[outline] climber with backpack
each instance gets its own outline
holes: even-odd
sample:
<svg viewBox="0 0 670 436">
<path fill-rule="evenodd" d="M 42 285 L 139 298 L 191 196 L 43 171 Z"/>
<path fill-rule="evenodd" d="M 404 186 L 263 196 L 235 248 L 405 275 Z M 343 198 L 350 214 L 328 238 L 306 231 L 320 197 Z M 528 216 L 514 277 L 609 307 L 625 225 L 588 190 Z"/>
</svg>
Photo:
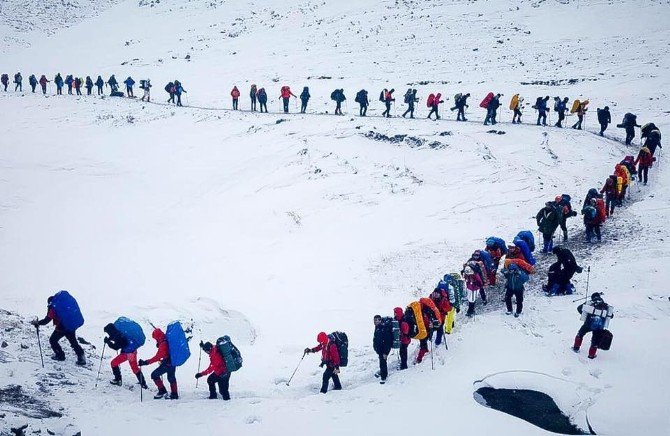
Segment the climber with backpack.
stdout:
<svg viewBox="0 0 670 436">
<path fill-rule="evenodd" d="M 582 130 L 582 122 L 583 124 L 584 117 L 587 111 L 588 100 L 585 100 L 580 102 L 575 112 L 577 113 L 578 119 L 576 123 L 572 126 L 573 129 Z"/>
<path fill-rule="evenodd" d="M 484 125 L 488 125 L 490 121 L 492 126 L 493 125 L 497 124 L 496 118 L 497 114 L 497 111 L 500 106 L 500 98 L 503 94 L 497 94 L 491 98 L 486 106 L 487 112 L 486 119 L 485 117 Z"/>
<path fill-rule="evenodd" d="M 334 113 L 336 115 L 343 115 L 341 108 L 341 104 L 346 100 L 343 89 L 335 89 L 331 94 L 331 99 L 336 102 L 336 105 Z"/>
<path fill-rule="evenodd" d="M 174 82 L 170 82 L 165 86 L 164 90 L 169 94 L 169 98 L 166 103 L 175 103 L 175 89 Z"/>
<path fill-rule="evenodd" d="M 648 171 L 652 166 L 656 158 L 652 155 L 649 149 L 646 146 L 641 148 L 637 157 L 633 164 L 637 165 L 640 164 L 637 171 L 638 175 L 638 181 L 643 182 L 646 187 L 648 180 Z"/>
<path fill-rule="evenodd" d="M 137 351 L 145 342 L 145 336 L 140 326 L 136 322 L 124 317 L 120 317 L 114 323 L 110 323 L 105 326 L 103 330 L 108 336 L 104 337 L 104 342 L 111 350 L 120 350 L 120 352 L 110 363 L 114 377 L 110 383 L 121 387 L 122 383 L 121 371 L 119 367 L 122 362 L 128 362 L 132 371 L 135 375 L 142 389 L 148 389 L 144 376 L 137 363 Z"/>
<path fill-rule="evenodd" d="M 564 241 L 568 241 L 567 219 L 572 217 L 577 216 L 577 212 L 572 209 L 571 202 L 571 196 L 567 194 L 563 194 L 555 197 L 555 205 L 559 212 L 559 225 L 563 232 Z"/>
<path fill-rule="evenodd" d="M 289 111 L 289 102 L 291 97 L 296 97 L 291 91 L 289 86 L 282 86 L 280 91 L 280 95 L 279 100 L 280 98 L 283 102 L 283 107 L 284 113 L 288 113 Z"/>
<path fill-rule="evenodd" d="M 233 110 L 238 110 L 238 106 L 239 98 L 241 94 L 237 86 L 234 86 L 232 90 L 231 89 L 232 105 Z"/>
<path fill-rule="evenodd" d="M 54 82 L 56 85 L 57 95 L 62 95 L 62 90 L 64 82 L 60 73 L 56 73 L 58 74 L 54 77 Z"/>
<path fill-rule="evenodd" d="M 521 118 L 523 114 L 522 115 L 521 109 L 524 98 L 518 95 L 520 94 L 515 94 L 512 98 L 510 104 L 510 108 L 513 112 L 512 124 L 521 124 L 522 122 Z"/>
<path fill-rule="evenodd" d="M 429 297 L 440 312 L 442 316 L 442 325 L 437 329 L 435 341 L 435 345 L 441 345 L 444 333 L 445 333 L 446 325 L 449 314 L 454 310 L 450 302 L 450 298 L 447 292 L 443 289 L 436 287 L 432 292 Z"/>
<path fill-rule="evenodd" d="M 368 94 L 367 90 L 363 89 L 357 92 L 355 99 L 355 102 L 359 104 L 360 108 L 359 109 L 359 116 L 364 117 L 366 116 L 368 107 L 369 105 Z"/>
<path fill-rule="evenodd" d="M 393 88 L 389 90 L 384 89 L 380 95 L 380 99 L 385 105 L 386 110 L 382 113 L 382 117 L 387 116 L 385 117 L 390 118 L 390 114 L 391 104 L 396 101 L 393 95 L 395 91 Z"/>
<path fill-rule="evenodd" d="M 87 76 L 85 80 L 85 86 L 87 90 L 87 95 L 92 95 L 92 89 L 94 85 L 92 80 L 90 76 Z"/>
<path fill-rule="evenodd" d="M 151 102 L 150 101 L 151 88 L 152 86 L 150 80 L 151 79 L 140 80 L 140 87 L 143 91 L 143 96 L 141 97 L 141 101 Z"/>
<path fill-rule="evenodd" d="M 606 180 L 605 184 L 601 190 L 600 189 L 600 194 L 605 194 L 605 202 L 607 217 L 613 215 L 615 207 L 618 203 L 619 191 L 617 187 L 618 181 L 618 177 L 615 175 L 610 175 Z"/>
<path fill-rule="evenodd" d="M 76 77 L 74 81 L 74 86 L 76 94 L 77 95 L 82 95 L 81 90 L 82 84 L 82 80 L 80 77 Z"/>
<path fill-rule="evenodd" d="M 155 355 L 147 360 L 138 360 L 139 367 L 150 365 L 159 361 L 159 365 L 151 374 L 151 378 L 159 390 L 153 399 L 167 398 L 167 391 L 161 377 L 163 374 L 167 374 L 167 378 L 170 385 L 170 393 L 169 398 L 173 400 L 179 399 L 177 382 L 176 377 L 176 367 L 184 363 L 190 355 L 187 342 L 183 330 L 178 322 L 174 322 L 169 325 L 166 334 L 159 328 L 154 328 L 152 334 L 152 338 L 156 341 L 157 351 Z M 175 340 L 175 344 L 170 344 L 168 336 L 175 337 L 180 340 Z"/>
<path fill-rule="evenodd" d="M 39 81 L 43 94 L 46 94 L 47 90 L 47 83 L 51 82 L 45 77 L 47 76 L 43 75 L 42 75 Z"/>
<path fill-rule="evenodd" d="M 562 268 L 563 273 L 563 277 L 561 279 L 561 283 L 568 284 L 574 275 L 576 273 L 580 273 L 584 270 L 577 263 L 575 258 L 571 251 L 567 248 L 562 246 L 556 246 L 553 248 L 553 252 L 557 257 L 557 262 L 559 262 Z"/>
<path fill-rule="evenodd" d="M 626 145 L 630 145 L 635 136 L 635 127 L 642 127 L 637 124 L 637 116 L 631 113 L 626 113 L 623 118 L 622 123 L 617 125 L 618 128 L 624 128 L 626 132 L 626 136 L 625 143 Z"/>
<path fill-rule="evenodd" d="M 553 240 L 554 234 L 560 223 L 562 212 L 557 206 L 555 202 L 547 202 L 543 208 L 536 214 L 536 219 L 538 230 L 543 234 L 543 246 L 541 253 L 545 254 L 551 252 L 553 248 Z"/>
<path fill-rule="evenodd" d="M 582 209 L 582 213 L 585 227 L 586 239 L 586 243 L 591 243 L 594 233 L 597 238 L 597 242 L 601 242 L 601 231 L 600 227 L 601 223 L 598 215 L 598 211 L 596 207 L 597 203 L 597 199 L 591 199 L 590 204 Z"/>
<path fill-rule="evenodd" d="M 134 97 L 133 88 L 135 81 L 131 78 L 133 77 L 128 76 L 124 83 L 126 86 L 126 90 L 128 97 Z"/>
<path fill-rule="evenodd" d="M 261 113 L 265 112 L 266 113 L 268 112 L 267 105 L 267 94 L 264 88 L 260 88 L 258 91 L 257 95 Z"/>
<path fill-rule="evenodd" d="M 549 96 L 543 97 L 537 97 L 534 107 L 538 112 L 537 125 L 541 125 L 546 126 L 547 124 L 546 119 L 547 121 L 547 114 L 549 110 L 548 104 Z"/>
<path fill-rule="evenodd" d="M 600 136 L 604 136 L 604 132 L 607 128 L 611 121 L 611 116 L 608 105 L 602 109 L 598 108 L 597 111 L 597 115 L 598 121 L 601 127 L 599 134 Z"/>
<path fill-rule="evenodd" d="M 118 82 L 114 75 L 112 74 L 108 80 L 107 83 L 111 89 L 110 94 L 114 93 L 118 91 Z M 67 76 L 70 77 L 72 76 Z"/>
<path fill-rule="evenodd" d="M 554 109 L 558 116 L 558 120 L 555 125 L 555 127 L 563 128 L 562 122 L 565 120 L 565 113 L 568 109 L 567 110 L 567 105 L 569 100 L 568 96 L 561 100 L 559 96 L 554 98 L 555 102 Z"/>
<path fill-rule="evenodd" d="M 231 374 L 228 370 L 225 360 L 218 348 L 209 342 L 203 343 L 201 340 L 200 346 L 203 351 L 208 354 L 210 361 L 210 365 L 204 370 L 195 374 L 195 378 L 198 379 L 209 374 L 207 380 L 209 391 L 209 399 L 218 399 L 216 388 L 217 384 L 223 400 L 230 401 L 229 384 Z"/>
<path fill-rule="evenodd" d="M 76 330 L 84 324 L 84 320 L 77 302 L 67 291 L 62 290 L 47 299 L 47 315 L 41 320 L 34 320 L 29 322 L 39 330 L 39 326 L 44 326 L 53 321 L 54 327 L 54 331 L 50 337 L 49 342 L 54 353 L 52 359 L 58 361 L 64 361 L 66 357 L 59 343 L 62 338 L 66 337 L 77 357 L 76 365 L 85 366 L 86 362 L 84 351 L 77 341 Z"/>
<path fill-rule="evenodd" d="M 375 315 L 373 319 L 375 328 L 373 336 L 373 348 L 379 359 L 379 373 L 381 380 L 380 384 L 384 384 L 388 376 L 388 372 L 387 359 L 392 349 L 394 340 L 393 332 L 392 319 L 390 318 L 382 319 L 381 315 Z"/>
<path fill-rule="evenodd" d="M 182 107 L 181 97 L 183 93 L 187 93 L 187 92 L 183 87 L 181 82 L 175 79 L 174 84 L 174 94 L 177 98 L 176 106 Z"/>
<path fill-rule="evenodd" d="M 414 118 L 415 103 L 419 101 L 416 95 L 418 90 L 409 88 L 405 94 L 404 99 L 404 103 L 408 105 L 407 110 L 401 115 L 404 119 L 409 112 L 410 118 Z"/>
<path fill-rule="evenodd" d="M 9 81 L 9 77 L 8 74 L 4 73 L 3 73 L 0 78 L 0 82 L 2 83 L 4 92 L 8 91 L 7 90 L 8 85 Z"/>
<path fill-rule="evenodd" d="M 35 93 L 35 89 L 38 83 L 38 82 L 34 74 L 31 74 L 29 77 L 29 84 L 31 87 L 32 93 Z"/>
<path fill-rule="evenodd" d="M 609 325 L 609 320 L 614 317 L 614 308 L 606 303 L 602 297 L 602 293 L 595 292 L 591 296 L 590 301 L 579 305 L 576 310 L 580 313 L 583 324 L 580 328 L 574 340 L 572 350 L 578 354 L 584 337 L 587 333 L 592 332 L 592 336 L 591 343 L 588 354 L 588 359 L 595 359 L 598 348 L 609 350 L 612 336 L 607 329 Z"/>
<path fill-rule="evenodd" d="M 514 312 L 514 317 L 518 317 L 522 313 L 523 305 L 524 284 L 530 279 L 527 273 L 519 268 L 516 264 L 511 264 L 502 272 L 506 279 L 505 290 L 505 302 L 507 310 L 506 315 L 512 315 L 512 296 L 514 296 L 516 301 L 516 312 Z"/>
<path fill-rule="evenodd" d="M 250 92 L 249 94 L 251 103 L 250 104 L 250 110 L 253 112 L 257 110 L 257 86 L 253 83 L 250 88 Z"/>
<path fill-rule="evenodd" d="M 483 281 L 479 274 L 476 273 L 470 265 L 466 265 L 462 273 L 463 277 L 464 277 L 467 291 L 468 309 L 466 313 L 466 317 L 472 317 L 475 313 L 475 304 L 477 293 L 479 293 L 485 306 L 487 303 L 486 294 Z"/>
<path fill-rule="evenodd" d="M 400 307 L 396 307 L 394 310 L 394 319 L 398 322 L 399 332 L 399 342 L 400 370 L 407 369 L 408 347 L 411 342 L 411 338 L 409 334 L 410 329 L 408 324 L 404 317 L 404 310 Z"/>
<path fill-rule="evenodd" d="M 100 75 L 99 75 L 96 80 L 95 85 L 97 88 L 97 95 L 103 95 L 103 91 L 104 81 Z"/>
<path fill-rule="evenodd" d="M 339 377 L 340 369 L 340 365 L 344 366 L 345 362 L 341 362 L 340 355 L 340 345 L 337 341 L 336 335 L 338 332 L 328 335 L 324 332 L 320 332 L 317 336 L 318 345 L 312 348 L 305 348 L 304 353 L 306 354 L 315 353 L 321 350 L 321 362 L 320 367 L 326 367 L 322 379 L 322 385 L 320 392 L 325 394 L 328 390 L 329 382 L 332 378 L 334 386 L 332 390 L 341 390 L 342 388 Z M 344 346 L 346 350 L 346 345 L 342 345 Z"/>
<path fill-rule="evenodd" d="M 455 106 L 451 108 L 451 111 L 458 109 L 457 117 L 457 121 L 468 121 L 465 117 L 464 112 L 465 108 L 469 107 L 467 104 L 467 99 L 470 97 L 470 93 L 463 94 L 459 93 L 454 96 L 454 102 Z"/>
<path fill-rule="evenodd" d="M 74 83 L 74 79 L 72 75 L 67 75 L 65 81 L 65 83 L 68 87 L 68 95 L 72 95 L 72 90 Z"/>
<path fill-rule="evenodd" d="M 439 112 L 439 104 L 444 103 L 444 102 L 445 101 L 441 100 L 441 93 L 434 94 L 436 95 L 431 94 L 428 99 L 427 104 L 431 109 L 427 117 L 429 119 L 431 119 L 431 114 L 435 114 L 436 118 L 434 119 L 436 120 L 440 119 Z M 431 100 L 430 96 L 433 96 Z"/>
<path fill-rule="evenodd" d="M 301 94 L 300 95 L 301 104 L 301 108 L 300 112 L 304 114 L 306 112 L 308 101 L 310 100 L 311 96 L 309 92 L 309 88 L 308 87 L 304 87 Z"/>
<path fill-rule="evenodd" d="M 23 78 L 20 72 L 19 72 L 15 74 L 14 78 L 15 88 L 15 92 L 17 91 L 22 92 L 22 82 Z"/>
<path fill-rule="evenodd" d="M 662 148 L 661 141 L 661 133 L 658 127 L 653 123 L 646 123 L 641 129 L 641 139 L 645 139 L 644 147 L 648 148 L 652 156 L 654 156 L 656 148 L 658 147 Z"/>
</svg>

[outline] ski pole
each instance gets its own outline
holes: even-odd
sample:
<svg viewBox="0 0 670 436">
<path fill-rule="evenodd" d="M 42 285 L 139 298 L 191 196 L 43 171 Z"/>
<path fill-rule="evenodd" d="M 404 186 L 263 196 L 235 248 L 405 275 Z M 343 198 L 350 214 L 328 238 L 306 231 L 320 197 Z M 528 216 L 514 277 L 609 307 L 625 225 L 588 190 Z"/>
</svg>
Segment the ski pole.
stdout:
<svg viewBox="0 0 670 436">
<path fill-rule="evenodd" d="M 200 373 L 201 364 L 202 346 L 202 339 L 200 342 L 199 352 L 198 365 L 198 371 L 196 372 Z M 196 388 L 197 390 L 199 380 L 199 379 L 200 378 L 196 379 Z"/>
<path fill-rule="evenodd" d="M 38 346 L 40 354 L 42 368 L 44 368 L 44 363 L 42 350 L 41 346 L 41 342 L 39 332 L 39 325 L 36 325 L 36 333 L 38 342 Z"/>
<path fill-rule="evenodd" d="M 98 371 L 97 373 L 95 387 L 97 388 L 98 383 L 101 370 L 102 363 L 104 356 L 106 344 L 106 342 L 103 343 L 103 348 L 101 354 L 100 362 Z"/>
<path fill-rule="evenodd" d="M 288 381 L 287 380 L 286 386 L 289 386 L 301 363 L 306 355 L 306 353 L 303 353 L 302 357 L 299 362 L 292 374 Z"/>
</svg>

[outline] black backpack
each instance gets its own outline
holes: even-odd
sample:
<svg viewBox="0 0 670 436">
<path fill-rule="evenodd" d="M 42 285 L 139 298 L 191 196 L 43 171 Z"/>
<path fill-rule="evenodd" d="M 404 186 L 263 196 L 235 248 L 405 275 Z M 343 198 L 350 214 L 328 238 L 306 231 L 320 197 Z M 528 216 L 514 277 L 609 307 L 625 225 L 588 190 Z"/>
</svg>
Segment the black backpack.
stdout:
<svg viewBox="0 0 670 436">
<path fill-rule="evenodd" d="M 391 317 L 383 317 L 381 323 L 383 330 L 383 337 L 388 338 L 392 337 L 392 343 L 391 345 L 393 349 L 400 349 L 400 331 L 399 322 L 395 318 Z"/>
<path fill-rule="evenodd" d="M 385 94 L 383 90 L 380 92 L 379 101 L 384 102 L 385 100 L 385 95 L 383 94 Z"/>
<path fill-rule="evenodd" d="M 416 319 L 415 318 L 414 312 L 411 307 L 408 306 L 405 310 L 404 314 L 403 319 L 409 326 L 409 330 L 408 335 L 413 338 L 413 337 L 417 336 L 419 332 Z"/>
<path fill-rule="evenodd" d="M 348 363 L 348 339 L 347 334 L 343 332 L 336 331 L 327 336 L 330 341 L 336 344 L 340 358 L 340 367 L 346 367 Z"/>
<path fill-rule="evenodd" d="M 412 101 L 413 97 L 411 90 L 408 90 L 405 95 L 404 98 L 404 103 L 408 104 Z"/>
<path fill-rule="evenodd" d="M 172 88 L 173 90 L 174 84 L 171 82 L 169 82 L 164 88 L 166 92 L 171 93 L 172 93 Z"/>
<path fill-rule="evenodd" d="M 242 367 L 243 361 L 240 351 L 232 342 L 229 336 L 226 335 L 217 339 L 216 345 L 217 350 L 225 362 L 228 372 L 233 372 L 238 370 Z"/>
<path fill-rule="evenodd" d="M 338 97 L 338 90 L 336 90 L 331 93 L 331 100 L 337 101 Z"/>
</svg>

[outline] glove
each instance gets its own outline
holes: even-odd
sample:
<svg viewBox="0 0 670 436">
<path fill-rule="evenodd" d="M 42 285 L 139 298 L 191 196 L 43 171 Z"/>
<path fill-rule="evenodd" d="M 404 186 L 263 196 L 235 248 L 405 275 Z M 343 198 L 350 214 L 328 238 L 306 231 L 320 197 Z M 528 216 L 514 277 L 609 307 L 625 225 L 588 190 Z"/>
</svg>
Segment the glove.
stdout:
<svg viewBox="0 0 670 436">
<path fill-rule="evenodd" d="M 320 368 L 324 368 L 323 367 L 326 363 L 322 361 L 319 366 Z"/>
<path fill-rule="evenodd" d="M 146 366 L 147 364 L 148 363 L 144 360 L 140 359 L 138 362 L 138 366 Z"/>
<path fill-rule="evenodd" d="M 310 354 L 312 352 L 310 348 L 305 348 L 304 350 L 304 354 Z"/>
<path fill-rule="evenodd" d="M 109 339 L 110 341 L 109 337 L 105 337 L 103 341 L 105 344 L 109 344 Z"/>
<path fill-rule="evenodd" d="M 29 322 L 31 323 L 30 324 L 34 326 L 35 327 L 39 327 L 39 321 L 37 320 L 33 320 Z"/>
<path fill-rule="evenodd" d="M 196 373 L 195 376 L 196 379 L 198 379 L 202 377 L 202 374 L 200 373 Z"/>
<path fill-rule="evenodd" d="M 460 308 L 456 308 L 456 313 L 460 313 Z"/>
<path fill-rule="evenodd" d="M 578 266 L 576 269 L 577 274 L 578 273 L 582 273 L 583 269 L 583 268 Z"/>
</svg>

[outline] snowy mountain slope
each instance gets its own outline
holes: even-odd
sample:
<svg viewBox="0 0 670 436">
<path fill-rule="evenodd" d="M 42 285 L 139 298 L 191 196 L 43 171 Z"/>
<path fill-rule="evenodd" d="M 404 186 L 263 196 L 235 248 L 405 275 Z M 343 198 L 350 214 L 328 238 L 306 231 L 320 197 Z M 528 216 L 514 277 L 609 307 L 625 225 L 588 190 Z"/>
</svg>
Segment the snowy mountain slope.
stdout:
<svg viewBox="0 0 670 436">
<path fill-rule="evenodd" d="M 0 191 L 2 308 L 21 314 L 9 317 L 20 333 L 3 330 L 2 385 L 17 384 L 66 417 L 35 421 L 0 407 L 8 422 L 54 431 L 108 434 L 130 428 L 138 432 L 231 431 L 242 434 L 378 432 L 397 434 L 415 428 L 420 417 L 441 414 L 453 431 L 481 435 L 492 430 L 543 435 L 543 430 L 475 403 L 473 382 L 505 370 L 535 370 L 578 383 L 586 394 L 576 419 L 587 413 L 598 434 L 661 433 L 667 426 L 668 382 L 648 375 L 667 372 L 667 351 L 655 348 L 668 326 L 668 300 L 663 294 L 666 227 L 668 173 L 654 167 L 650 187 L 633 187 L 631 204 L 605 226 L 605 243 L 594 248 L 571 242 L 580 262 L 592 266 L 590 290 L 603 290 L 618 312 L 612 324 L 616 345 L 593 362 L 567 349 L 580 323 L 570 297 L 548 300 L 539 294 L 540 276 L 529 287 L 524 319 L 515 321 L 500 314 L 498 297 L 472 322 L 460 323 L 446 350 L 437 350 L 435 372 L 425 362 L 379 386 L 373 376 L 376 359 L 371 349 L 372 317 L 427 293 L 443 273 L 453 271 L 493 233 L 510 240 L 521 228 L 535 229 L 532 218 L 543 202 L 565 191 L 578 203 L 589 188 L 599 187 L 621 157 L 636 150 L 588 133 L 499 124 L 496 135 L 480 124 L 310 115 L 264 115 L 192 108 L 179 109 L 127 100 L 0 94 L 3 117 Z M 266 5 L 250 8 L 247 3 L 164 2 L 150 7 L 125 2 L 41 42 L 40 46 L 8 56 L 25 72 L 57 69 L 139 75 L 150 74 L 156 85 L 178 75 L 185 83 L 191 104 L 213 108 L 228 104 L 228 88 L 254 70 L 272 93 L 283 83 L 311 85 L 316 112 L 332 109 L 327 97 L 334 86 L 345 86 L 353 109 L 353 90 L 365 83 L 372 95 L 389 80 L 405 82 L 456 76 L 473 94 L 469 117 L 478 120 L 477 99 L 495 83 L 507 94 L 527 89 L 527 101 L 544 92 L 589 95 L 598 106 L 618 101 L 614 118 L 631 109 L 668 130 L 658 91 L 667 83 L 667 31 L 661 26 L 666 4 L 629 2 L 576 4 L 518 2 L 520 9 L 489 2 L 398 4 L 391 3 Z M 204 384 L 195 390 L 196 358 L 178 370 L 182 400 L 168 404 L 137 400 L 138 392 L 107 386 L 107 359 L 99 388 L 93 389 L 96 366 L 84 371 L 50 362 L 41 371 L 31 330 L 17 322 L 43 312 L 46 295 L 63 287 L 77 294 L 88 320 L 80 335 L 100 347 L 102 326 L 121 314 L 161 325 L 175 318 L 193 322 L 196 341 L 230 333 L 243 351 L 246 366 L 232 377 L 232 403 L 204 402 Z M 350 335 L 352 363 L 342 374 L 345 391 L 316 396 L 320 375 L 317 356 L 307 356 L 290 387 L 283 385 L 317 331 L 343 329 Z M 557 87 L 517 85 L 520 80 L 596 77 L 598 64 L 566 64 L 560 72 L 547 73 L 548 61 L 528 62 L 560 42 L 559 62 L 578 49 L 601 64 L 615 52 L 616 62 L 601 79 Z M 634 12 L 645 17 L 648 27 L 632 27 L 629 41 L 611 29 L 589 29 L 600 15 L 620 23 Z M 530 29 L 534 45 L 517 38 L 498 45 L 488 33 L 465 39 L 485 21 L 502 35 L 513 32 L 506 23 Z M 564 28 L 537 35 L 558 16 L 580 23 L 587 43 L 573 42 Z M 385 15 L 389 23 L 370 39 L 343 29 L 347 19 L 373 25 Z M 452 43 L 464 62 L 446 61 L 427 69 L 437 56 L 431 38 Z M 43 54 L 76 40 L 82 51 L 45 58 Z M 428 13 L 437 23 L 448 14 L 462 18 L 431 30 L 424 25 Z M 239 35 L 221 40 L 215 25 L 240 27 Z M 659 73 L 637 68 L 651 54 L 658 57 Z M 447 95 L 463 90 L 442 84 L 419 87 L 422 96 L 443 86 Z M 390 39 L 407 28 L 419 34 L 414 42 Z M 50 388 L 35 383 L 55 377 L 61 367 L 67 376 Z M 529 72 L 501 63 L 502 56 L 521 60 Z M 632 39 L 649 41 L 647 52 L 628 48 Z M 229 52 L 255 52 L 231 63 Z M 396 55 L 410 46 L 416 62 Z M 580 292 L 585 291 L 584 273 L 574 280 Z M 578 238 L 581 225 L 578 217 L 569 225 Z M 313 54 L 299 56 L 292 51 L 305 47 Z M 399 144 L 383 139 L 408 134 Z M 337 48 L 329 39 L 339 30 Z M 496 68 L 473 68 L 487 61 Z M 305 79 L 330 74 L 334 79 Z M 246 24 L 230 25 L 242 16 Z M 214 77 L 221 85 L 211 90 Z"/>
</svg>

